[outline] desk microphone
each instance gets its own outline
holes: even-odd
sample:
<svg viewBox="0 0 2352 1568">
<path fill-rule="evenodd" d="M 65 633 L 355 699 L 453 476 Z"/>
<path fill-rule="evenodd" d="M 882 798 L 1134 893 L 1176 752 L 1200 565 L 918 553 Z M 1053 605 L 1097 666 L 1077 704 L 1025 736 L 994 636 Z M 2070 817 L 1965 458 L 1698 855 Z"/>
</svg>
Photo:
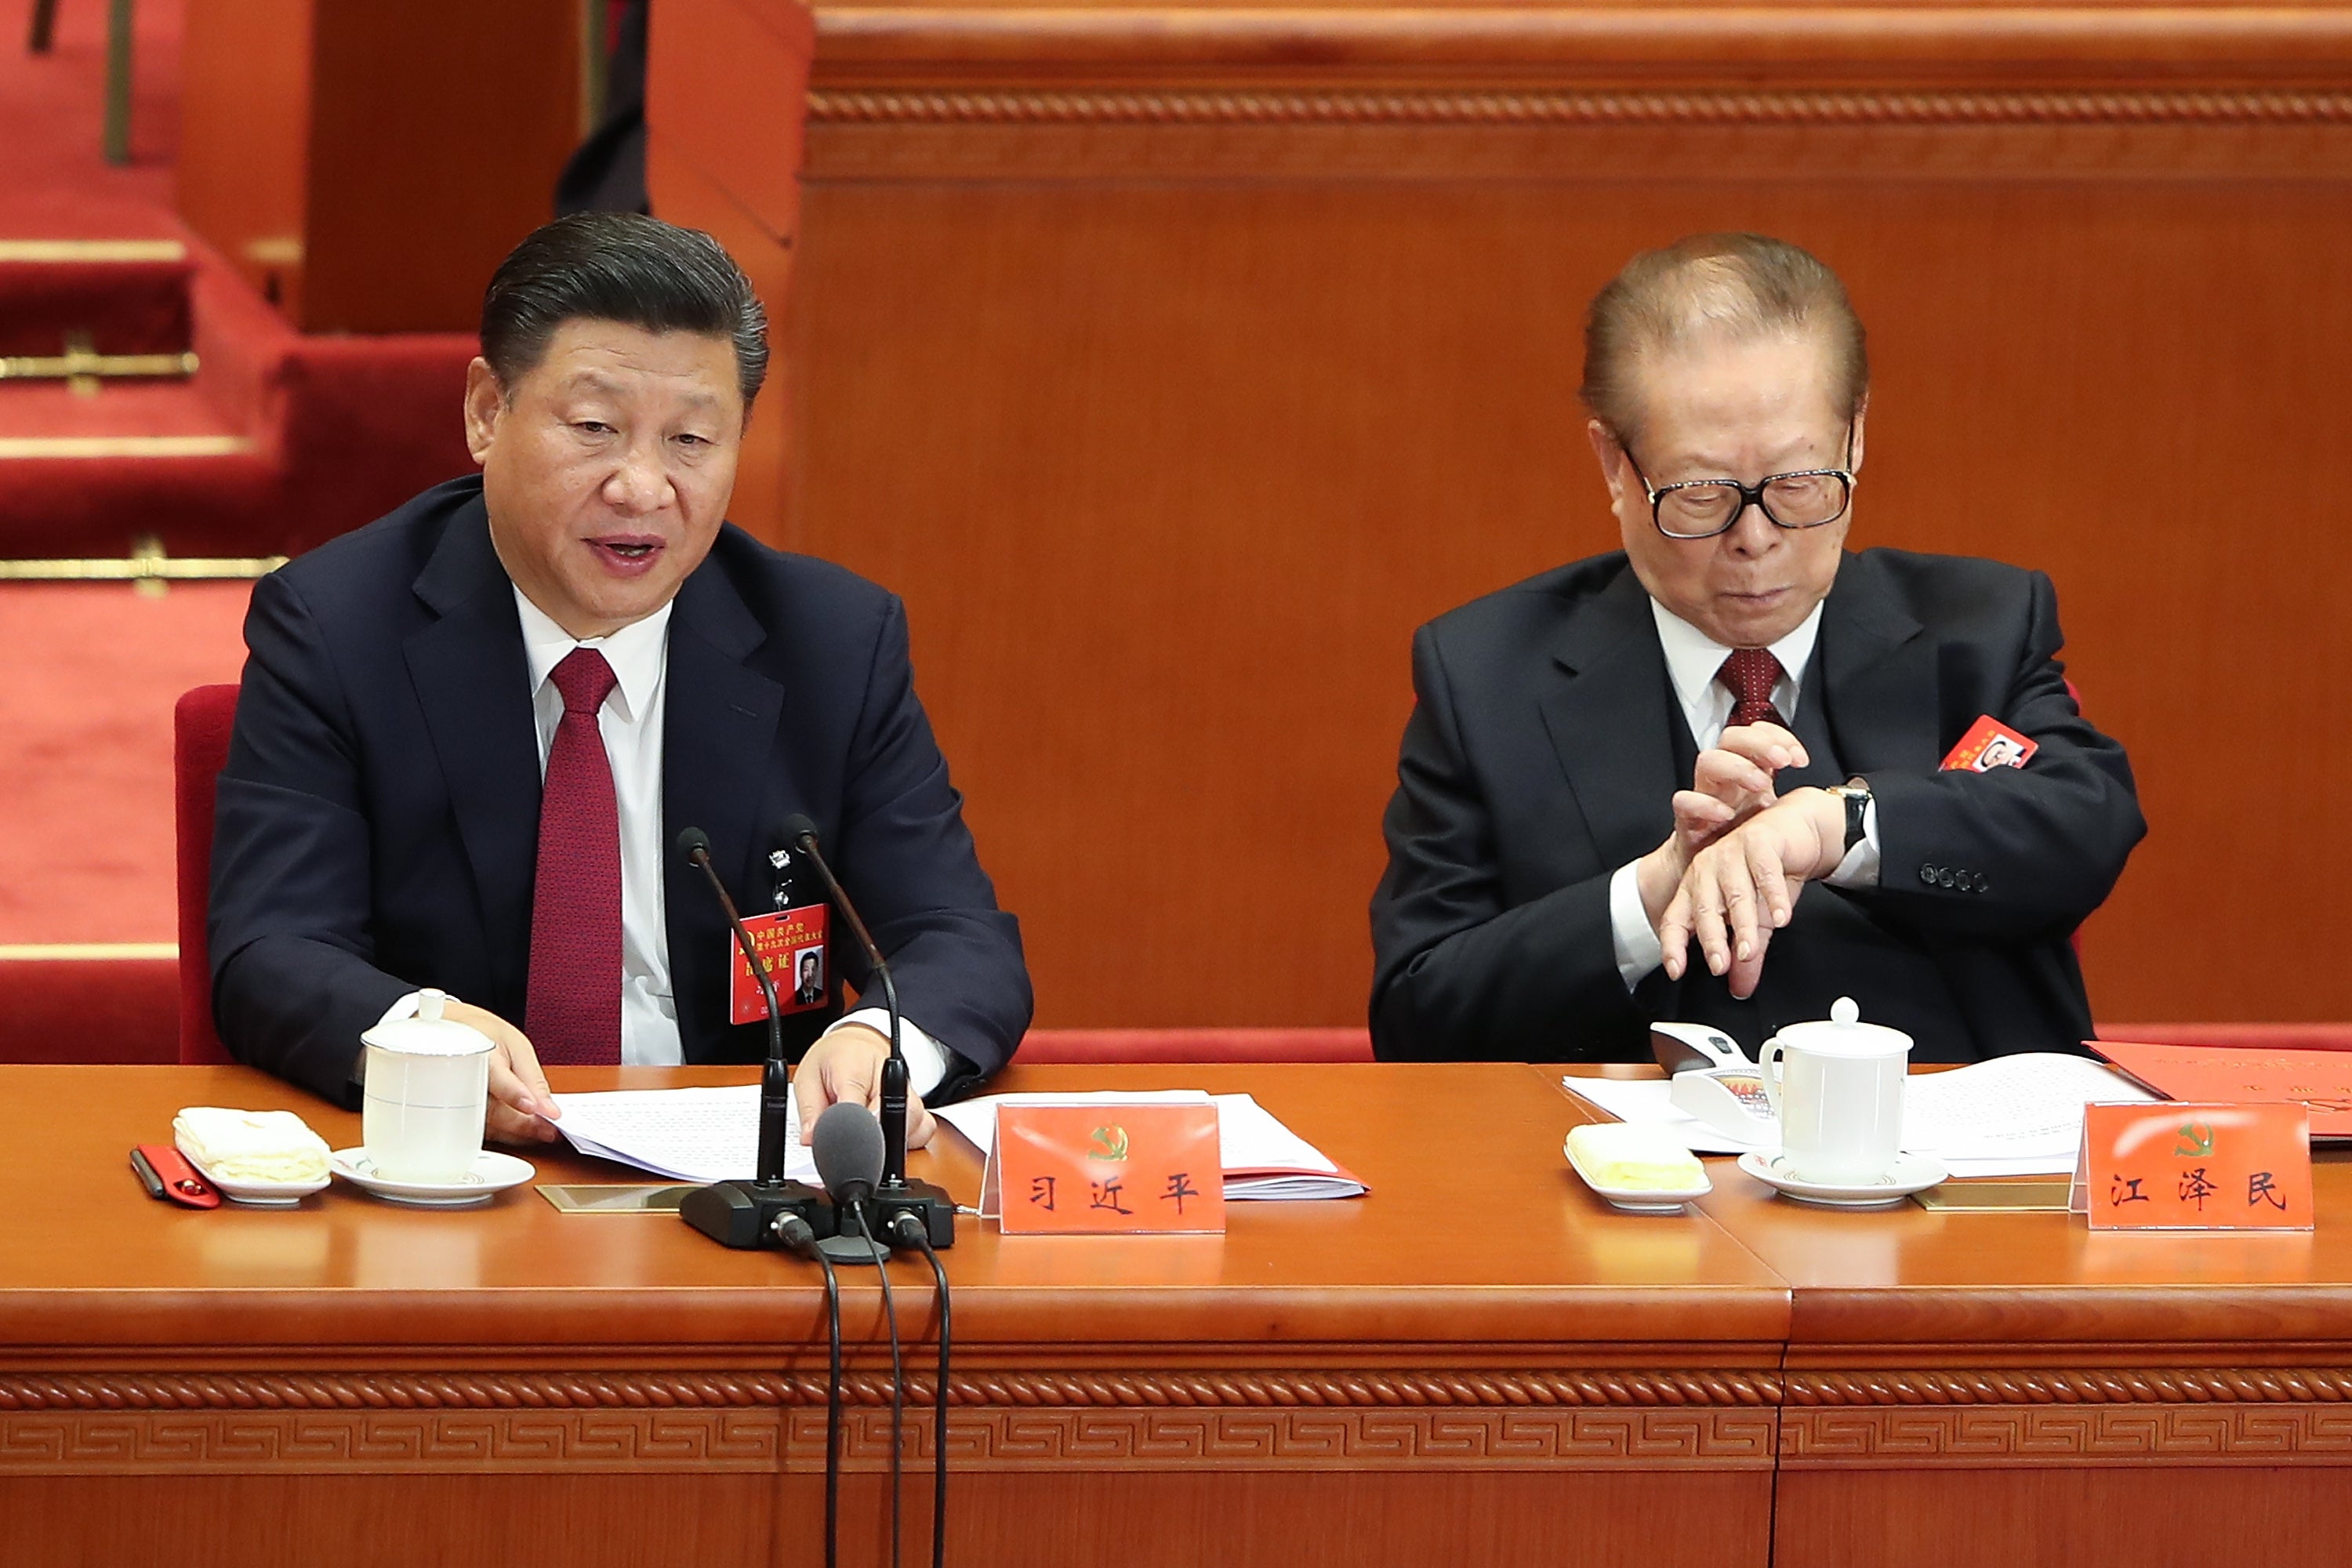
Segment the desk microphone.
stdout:
<svg viewBox="0 0 2352 1568">
<path fill-rule="evenodd" d="M 885 997 L 889 1022 L 889 1053 L 881 1070 L 879 1131 L 883 1146 L 883 1163 L 870 1205 L 875 1231 L 883 1231 L 898 1213 L 914 1214 L 935 1247 L 953 1245 L 955 1205 L 949 1193 L 933 1184 L 906 1180 L 908 1069 L 900 1045 L 902 1022 L 898 995 L 888 964 L 846 893 L 821 853 L 814 824 L 807 816 L 796 814 L 784 819 L 783 828 L 790 843 L 814 866 L 878 980 Z"/>
<path fill-rule="evenodd" d="M 837 1219 L 836 1233 L 818 1243 L 826 1257 L 837 1264 L 878 1265 L 887 1257 L 887 1249 L 878 1246 L 867 1228 L 867 1219 L 885 1163 L 885 1142 L 877 1119 L 862 1105 L 845 1100 L 829 1107 L 816 1121 L 812 1136 L 812 1154 Z"/>
<path fill-rule="evenodd" d="M 783 1215 L 797 1215 L 820 1237 L 832 1236 L 836 1226 L 833 1209 L 825 1195 L 802 1183 L 784 1181 L 790 1112 L 790 1068 L 784 1054 L 777 994 L 764 958 L 758 951 L 711 862 L 709 838 L 700 829 L 689 826 L 677 836 L 677 849 L 706 876 L 760 987 L 768 1016 L 769 1052 L 763 1071 L 756 1176 L 754 1182 L 726 1182 L 691 1191 L 680 1203 L 679 1214 L 688 1224 L 726 1246 L 743 1249 L 780 1246 L 777 1224 Z"/>
</svg>

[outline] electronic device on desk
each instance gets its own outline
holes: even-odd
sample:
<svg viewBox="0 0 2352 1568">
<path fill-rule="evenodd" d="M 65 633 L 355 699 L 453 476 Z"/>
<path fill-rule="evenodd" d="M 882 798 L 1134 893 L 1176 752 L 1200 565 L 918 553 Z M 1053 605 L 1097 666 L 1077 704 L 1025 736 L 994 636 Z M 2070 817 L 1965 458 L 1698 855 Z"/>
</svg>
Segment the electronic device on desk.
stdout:
<svg viewBox="0 0 2352 1568">
<path fill-rule="evenodd" d="M 1778 1145 L 1780 1136 L 1779 1123 L 1765 1089 L 1760 1068 L 1730 1037 L 1707 1026 L 1657 1021 L 1650 1033 L 1654 1054 L 1671 1077 L 1670 1103 L 1730 1138 L 1753 1144 Z"/>
</svg>

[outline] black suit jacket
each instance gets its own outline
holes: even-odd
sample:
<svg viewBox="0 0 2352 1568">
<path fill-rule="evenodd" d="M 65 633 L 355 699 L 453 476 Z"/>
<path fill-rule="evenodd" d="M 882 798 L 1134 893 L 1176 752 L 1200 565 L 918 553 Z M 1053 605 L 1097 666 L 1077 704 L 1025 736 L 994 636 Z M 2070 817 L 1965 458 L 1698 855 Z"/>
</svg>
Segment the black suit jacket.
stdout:
<svg viewBox="0 0 2352 1568">
<path fill-rule="evenodd" d="M 492 550 L 478 476 L 436 487 L 383 520 L 305 554 L 257 584 L 247 621 L 247 658 L 228 760 L 218 784 L 209 931 L 215 1016 L 222 1037 L 237 1057 L 348 1104 L 360 1034 L 406 991 L 433 984 L 519 1023 L 524 1015 L 541 780 L 528 667 L 511 584 Z M 745 910 L 769 909 L 784 818 L 805 813 L 892 966 L 905 1015 L 961 1058 L 934 1099 L 951 1098 L 1003 1064 L 1026 1027 L 1033 1004 L 1015 920 L 998 910 L 912 682 L 906 621 L 897 597 L 836 566 L 772 551 L 730 525 L 677 594 L 669 626 L 662 784 L 665 847 L 688 825 L 709 834 L 714 864 Z M 684 1053 L 688 1063 L 750 1062 L 765 1056 L 765 1027 L 728 1022 L 728 933 L 711 889 L 680 856 L 663 869 L 668 955 Z M 839 1010 L 787 1016 L 787 1045 L 797 1055 Z M 869 976 L 862 956 L 837 940 L 831 972 L 863 988 Z"/>
<path fill-rule="evenodd" d="M 1655 970 L 1630 995 L 1616 967 L 1608 900 L 1612 872 L 1664 840 L 1675 790 L 1689 787 L 1696 750 L 1671 687 L 1648 598 L 1621 552 L 1574 563 L 1465 605 L 1419 630 L 1412 653 L 1417 705 L 1402 741 L 1399 786 L 1384 819 L 1390 862 L 1371 905 L 1376 968 L 1370 1019 L 1383 1058 L 1647 1059 L 1646 1024 L 1661 1017 L 1716 1024 L 1752 1050 L 1781 1023 L 1823 1017 L 1838 995 L 1853 995 L 1866 1017 L 1912 1033 L 1916 1060 L 1963 1060 L 2028 1049 L 2078 1049 L 2093 1025 L 2070 933 L 2106 896 L 2145 828 L 2122 748 L 2083 719 L 2063 677 L 2053 591 L 2045 575 L 1989 562 L 1876 550 L 1845 556 L 1826 605 L 1796 720 L 1814 766 L 1785 785 L 1865 776 L 1876 798 L 1883 867 L 1876 889 L 1805 889 L 1790 925 L 1772 937 L 1755 996 L 1741 1003 L 1699 963 L 1677 984 Z M 1941 773 L 1939 761 L 1979 715 L 1991 714 L 2041 743 L 2026 768 Z"/>
</svg>

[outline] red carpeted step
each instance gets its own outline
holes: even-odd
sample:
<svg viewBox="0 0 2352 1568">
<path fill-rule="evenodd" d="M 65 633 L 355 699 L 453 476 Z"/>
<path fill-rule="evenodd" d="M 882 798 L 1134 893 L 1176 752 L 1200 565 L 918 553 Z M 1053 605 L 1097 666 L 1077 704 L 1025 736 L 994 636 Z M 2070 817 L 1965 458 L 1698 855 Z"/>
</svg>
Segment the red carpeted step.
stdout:
<svg viewBox="0 0 2352 1568">
<path fill-rule="evenodd" d="M 192 268 L 184 244 L 175 239 L 0 239 L 0 356 L 60 356 L 78 345 L 102 355 L 159 355 L 184 353 L 192 344 L 190 294 Z"/>
</svg>

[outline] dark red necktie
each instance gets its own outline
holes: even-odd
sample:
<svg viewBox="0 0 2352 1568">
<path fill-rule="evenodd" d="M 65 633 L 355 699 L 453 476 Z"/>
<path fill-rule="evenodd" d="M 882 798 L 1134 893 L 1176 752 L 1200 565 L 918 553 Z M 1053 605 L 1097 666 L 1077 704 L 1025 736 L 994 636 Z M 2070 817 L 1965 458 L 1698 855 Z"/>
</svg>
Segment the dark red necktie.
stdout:
<svg viewBox="0 0 2352 1568">
<path fill-rule="evenodd" d="M 1727 726 L 1738 726 L 1768 721 L 1787 729 L 1787 721 L 1771 704 L 1772 691 L 1783 676 L 1782 667 L 1769 648 L 1738 648 L 1727 656 L 1717 676 L 1735 695 L 1735 703 Z"/>
<path fill-rule="evenodd" d="M 593 1065 L 620 1062 L 622 918 L 619 834 L 614 780 L 599 727 L 598 713 L 617 679 L 601 653 L 583 647 L 567 656 L 550 674 L 565 704 L 549 752 L 541 807 L 525 1028 L 541 1064 Z"/>
</svg>

